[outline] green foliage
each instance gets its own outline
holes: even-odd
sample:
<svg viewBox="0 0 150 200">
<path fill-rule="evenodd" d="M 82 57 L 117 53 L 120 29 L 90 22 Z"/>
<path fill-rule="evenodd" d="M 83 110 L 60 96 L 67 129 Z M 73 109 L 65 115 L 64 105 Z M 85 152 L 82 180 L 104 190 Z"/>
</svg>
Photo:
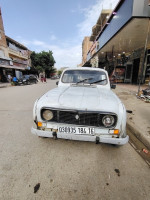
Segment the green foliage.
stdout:
<svg viewBox="0 0 150 200">
<path fill-rule="evenodd" d="M 62 73 L 62 71 L 60 70 L 58 70 L 57 74 L 60 76 Z"/>
<path fill-rule="evenodd" d="M 36 53 L 33 51 L 30 57 L 31 59 L 33 69 L 34 67 L 38 72 L 38 73 L 42 72 L 46 72 L 46 71 L 51 73 L 51 72 L 55 71 L 55 68 L 53 67 L 55 63 L 54 57 L 53 56 L 53 52 L 51 51 L 45 52 L 47 51 L 43 51 L 39 53 Z"/>
<path fill-rule="evenodd" d="M 36 70 L 40 73 L 44 71 L 42 67 L 40 66 L 36 66 Z"/>
<path fill-rule="evenodd" d="M 45 70 L 45 72 L 48 79 L 52 74 L 56 73 L 57 69 L 56 71 L 56 68 L 52 67 L 51 70 Z"/>
</svg>

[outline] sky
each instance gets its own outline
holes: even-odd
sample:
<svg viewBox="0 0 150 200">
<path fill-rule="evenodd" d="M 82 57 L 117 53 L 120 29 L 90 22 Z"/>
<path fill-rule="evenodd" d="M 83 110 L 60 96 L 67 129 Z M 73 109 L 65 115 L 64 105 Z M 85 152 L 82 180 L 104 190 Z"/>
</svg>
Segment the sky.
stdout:
<svg viewBox="0 0 150 200">
<path fill-rule="evenodd" d="M 0 5 L 2 12 L 3 22 L 6 35 L 10 37 L 24 45 L 29 49 L 36 52 L 45 51 L 52 51 L 55 61 L 56 61 L 55 66 L 56 68 L 67 67 L 75 67 L 82 62 L 82 42 L 85 36 L 90 36 L 92 28 L 95 24 L 100 14 L 102 9 L 114 9 L 117 4 L 120 0 L 108 0 L 110 1 L 102 0 L 0 0 Z"/>
</svg>

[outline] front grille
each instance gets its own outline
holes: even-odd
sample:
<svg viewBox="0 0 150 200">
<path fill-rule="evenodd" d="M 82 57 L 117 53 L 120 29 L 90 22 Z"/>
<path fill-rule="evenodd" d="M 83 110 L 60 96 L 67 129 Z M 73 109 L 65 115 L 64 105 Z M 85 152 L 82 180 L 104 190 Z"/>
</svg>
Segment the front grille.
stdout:
<svg viewBox="0 0 150 200">
<path fill-rule="evenodd" d="M 62 123 L 73 124 L 80 125 L 84 125 L 97 126 L 98 124 L 98 117 L 99 119 L 98 115 L 100 114 L 96 113 L 91 113 L 73 112 L 63 111 L 59 111 L 59 122 Z"/>
<path fill-rule="evenodd" d="M 84 125 L 94 126 L 98 126 L 99 122 L 99 114 L 97 113 L 81 113 L 80 116 L 80 123 Z"/>
<path fill-rule="evenodd" d="M 92 112 L 76 111 L 60 110 L 56 110 L 48 108 L 43 108 L 41 111 L 41 115 L 42 117 L 42 112 L 46 109 L 50 109 L 53 113 L 54 116 L 51 122 L 55 122 L 68 124 L 83 125 L 90 126 L 103 127 L 102 119 L 104 115 L 108 115 L 108 114 L 113 116 L 115 120 L 113 125 L 112 126 L 113 128 L 116 124 L 117 120 L 117 116 L 113 113 L 96 112 Z"/>
</svg>

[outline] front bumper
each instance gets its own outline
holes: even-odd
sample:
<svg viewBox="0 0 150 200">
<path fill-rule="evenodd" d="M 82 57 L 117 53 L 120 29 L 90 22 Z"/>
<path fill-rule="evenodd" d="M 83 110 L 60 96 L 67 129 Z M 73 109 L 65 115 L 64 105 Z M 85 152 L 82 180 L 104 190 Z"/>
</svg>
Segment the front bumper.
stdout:
<svg viewBox="0 0 150 200">
<path fill-rule="evenodd" d="M 73 134 L 59 133 L 58 131 L 57 136 L 57 138 L 67 139 L 72 140 L 87 141 L 96 142 L 98 139 L 100 143 L 107 143 L 111 144 L 122 145 L 126 144 L 129 140 L 129 136 L 128 135 L 124 138 L 114 138 L 108 137 L 104 135 L 97 136 L 95 135 L 85 135 Z M 32 127 L 31 132 L 36 135 L 43 137 L 48 137 L 52 138 L 53 136 L 53 132 L 49 131 L 38 130 L 38 129 Z"/>
</svg>

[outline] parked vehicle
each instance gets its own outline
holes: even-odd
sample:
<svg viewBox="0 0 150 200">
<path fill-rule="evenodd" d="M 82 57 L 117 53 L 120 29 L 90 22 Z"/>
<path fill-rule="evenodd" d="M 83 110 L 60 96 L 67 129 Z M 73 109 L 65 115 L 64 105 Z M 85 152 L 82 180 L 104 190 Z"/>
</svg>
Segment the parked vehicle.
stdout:
<svg viewBox="0 0 150 200">
<path fill-rule="evenodd" d="M 54 79 L 58 79 L 61 78 L 57 75 L 53 76 L 51 78 L 53 81 Z"/>
<path fill-rule="evenodd" d="M 33 116 L 36 127 L 31 129 L 32 133 L 39 136 L 46 137 L 62 138 L 67 139 L 75 140 L 92 141 L 98 143 L 107 143 L 121 145 L 128 143 L 129 138 L 126 134 L 126 111 L 125 107 L 119 98 L 112 92 L 111 88 L 115 88 L 115 85 L 110 86 L 110 84 L 107 72 L 105 70 L 97 68 L 89 68 L 85 67 L 81 68 L 66 69 L 62 74 L 60 79 L 57 83 L 59 87 L 49 91 L 35 102 L 33 110 Z"/>
<path fill-rule="evenodd" d="M 18 79 L 16 78 L 18 77 L 13 77 L 12 82 L 12 84 L 16 86 L 17 85 L 26 85 L 26 80 L 22 78 Z"/>
<path fill-rule="evenodd" d="M 30 84 L 35 83 L 35 85 L 38 81 L 35 75 L 24 75 L 23 78 L 26 82 L 26 84 Z"/>
</svg>

